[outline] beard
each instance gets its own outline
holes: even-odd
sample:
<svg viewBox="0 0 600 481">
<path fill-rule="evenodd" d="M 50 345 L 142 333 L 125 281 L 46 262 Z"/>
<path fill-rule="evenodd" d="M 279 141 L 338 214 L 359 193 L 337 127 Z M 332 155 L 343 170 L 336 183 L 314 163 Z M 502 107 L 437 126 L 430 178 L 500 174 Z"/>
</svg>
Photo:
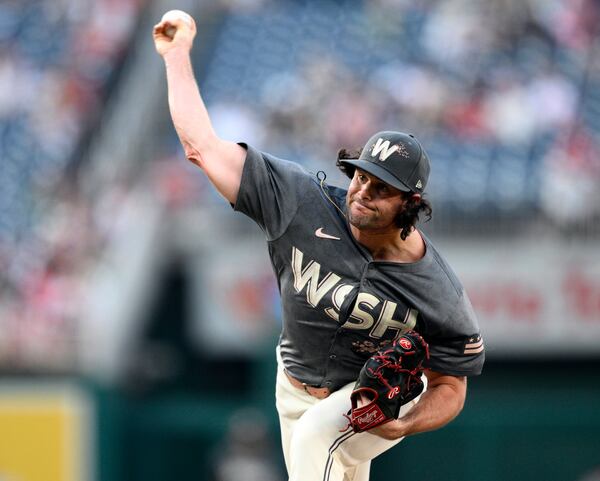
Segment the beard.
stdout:
<svg viewBox="0 0 600 481">
<path fill-rule="evenodd" d="M 350 201 L 347 210 L 348 222 L 355 227 L 362 230 L 371 230 L 389 227 L 391 223 L 382 218 L 381 213 L 375 209 L 371 209 L 356 201 Z"/>
<path fill-rule="evenodd" d="M 350 211 L 348 214 L 348 220 L 350 224 L 357 228 L 362 229 L 366 229 L 375 227 L 376 221 L 375 217 L 362 214 L 356 214 Z"/>
</svg>

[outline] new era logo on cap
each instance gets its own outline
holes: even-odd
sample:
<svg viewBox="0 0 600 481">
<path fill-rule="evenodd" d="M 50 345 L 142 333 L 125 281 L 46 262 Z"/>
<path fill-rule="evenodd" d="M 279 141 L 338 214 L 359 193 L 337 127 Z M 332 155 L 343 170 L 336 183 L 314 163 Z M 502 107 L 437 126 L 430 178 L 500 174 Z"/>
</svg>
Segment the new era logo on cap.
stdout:
<svg viewBox="0 0 600 481">
<path fill-rule="evenodd" d="M 417 139 L 412 135 L 400 132 L 385 131 L 378 133 L 371 137 L 365 145 L 358 159 L 338 159 L 340 164 L 347 166 L 357 167 L 377 177 L 383 181 L 402 191 L 420 193 L 425 189 L 430 171 L 429 159 L 425 151 Z M 351 177 L 354 169 L 345 169 L 346 173 Z"/>
</svg>

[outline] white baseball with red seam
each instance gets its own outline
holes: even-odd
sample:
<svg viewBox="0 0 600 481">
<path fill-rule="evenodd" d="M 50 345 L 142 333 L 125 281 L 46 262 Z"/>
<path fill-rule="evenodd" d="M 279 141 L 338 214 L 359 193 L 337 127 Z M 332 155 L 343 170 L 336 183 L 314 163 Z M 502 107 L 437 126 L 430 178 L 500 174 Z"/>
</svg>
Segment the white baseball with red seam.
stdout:
<svg viewBox="0 0 600 481">
<path fill-rule="evenodd" d="M 167 12 L 161 17 L 161 22 L 166 22 L 172 25 L 165 29 L 165 33 L 170 37 L 174 36 L 177 29 L 173 24 L 181 20 L 187 23 L 191 28 L 193 25 L 193 20 L 191 16 L 184 11 L 175 9 Z"/>
</svg>

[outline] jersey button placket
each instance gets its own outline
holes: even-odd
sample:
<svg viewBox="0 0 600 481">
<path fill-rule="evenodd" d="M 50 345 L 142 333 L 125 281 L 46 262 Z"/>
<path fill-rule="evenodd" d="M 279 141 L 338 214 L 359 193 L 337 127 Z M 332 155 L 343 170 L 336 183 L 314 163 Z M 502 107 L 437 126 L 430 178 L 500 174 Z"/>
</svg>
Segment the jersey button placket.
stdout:
<svg viewBox="0 0 600 481">
<path fill-rule="evenodd" d="M 361 278 L 361 286 L 367 287 L 371 287 L 373 283 L 369 280 L 368 275 L 371 267 L 371 263 L 367 263 L 369 264 L 366 264 L 363 270 Z"/>
</svg>

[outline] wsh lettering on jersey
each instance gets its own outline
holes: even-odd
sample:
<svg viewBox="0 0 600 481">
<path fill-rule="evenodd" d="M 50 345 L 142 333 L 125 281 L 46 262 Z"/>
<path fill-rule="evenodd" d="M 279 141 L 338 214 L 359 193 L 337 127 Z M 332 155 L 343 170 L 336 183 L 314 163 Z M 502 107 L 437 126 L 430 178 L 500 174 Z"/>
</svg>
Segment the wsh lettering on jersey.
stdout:
<svg viewBox="0 0 600 481">
<path fill-rule="evenodd" d="M 354 284 L 344 283 L 342 277 L 332 272 L 321 273 L 321 265 L 311 259 L 304 260 L 304 252 L 293 246 L 291 263 L 294 279 L 294 288 L 297 293 L 305 295 L 307 303 L 315 309 L 321 309 L 330 317 L 338 322 L 343 322 L 344 328 L 351 329 L 369 331 L 368 336 L 380 339 L 390 330 L 394 331 L 394 338 L 398 338 L 402 333 L 415 327 L 418 311 L 414 309 L 399 306 L 396 302 L 378 297 L 372 293 L 359 291 L 352 311 L 344 323 L 340 318 L 340 309 L 346 297 L 357 288 Z"/>
</svg>

